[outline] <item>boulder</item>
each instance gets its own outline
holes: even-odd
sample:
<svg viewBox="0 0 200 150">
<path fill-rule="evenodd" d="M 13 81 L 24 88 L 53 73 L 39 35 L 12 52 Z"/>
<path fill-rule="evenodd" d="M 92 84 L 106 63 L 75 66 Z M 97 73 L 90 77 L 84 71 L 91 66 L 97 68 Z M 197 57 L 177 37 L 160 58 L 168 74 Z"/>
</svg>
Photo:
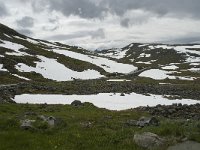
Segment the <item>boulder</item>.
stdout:
<svg viewBox="0 0 200 150">
<path fill-rule="evenodd" d="M 81 122 L 80 125 L 84 128 L 91 128 L 93 123 L 88 121 L 89 122 Z"/>
<path fill-rule="evenodd" d="M 71 105 L 77 107 L 83 106 L 83 103 L 81 102 L 82 101 L 76 100 L 72 102 Z"/>
<path fill-rule="evenodd" d="M 48 126 L 54 127 L 55 126 L 56 118 L 52 116 L 51 116 L 47 118 L 47 123 L 50 125 Z"/>
<path fill-rule="evenodd" d="M 21 127 L 20 125 L 21 128 L 26 130 L 31 129 L 33 129 L 32 123 L 36 121 L 35 120 L 31 120 L 28 119 L 21 121 Z"/>
<path fill-rule="evenodd" d="M 125 96 L 125 94 L 123 93 L 121 93 L 120 96 Z"/>
<path fill-rule="evenodd" d="M 149 132 L 145 132 L 141 134 L 135 134 L 134 137 L 134 141 L 138 146 L 148 149 L 158 148 L 164 145 L 165 145 L 165 140 L 161 138 L 157 135 L 153 133 Z"/>
<path fill-rule="evenodd" d="M 140 121 L 137 121 L 137 126 L 138 126 L 142 127 L 151 125 L 158 126 L 159 124 L 159 120 L 154 117 L 142 117 L 138 120 Z"/>
<path fill-rule="evenodd" d="M 39 118 L 45 122 L 47 122 L 49 126 L 54 127 L 56 123 L 56 118 L 52 116 L 46 117 L 44 115 L 40 115 Z"/>
</svg>

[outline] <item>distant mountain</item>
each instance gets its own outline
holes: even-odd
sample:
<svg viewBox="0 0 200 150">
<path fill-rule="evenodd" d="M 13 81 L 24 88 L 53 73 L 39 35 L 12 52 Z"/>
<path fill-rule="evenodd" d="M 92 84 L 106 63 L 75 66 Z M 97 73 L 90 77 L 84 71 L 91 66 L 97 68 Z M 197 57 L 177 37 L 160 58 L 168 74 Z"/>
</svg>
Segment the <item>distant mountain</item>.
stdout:
<svg viewBox="0 0 200 150">
<path fill-rule="evenodd" d="M 200 45 L 196 44 L 171 45 L 161 44 L 151 44 L 133 43 L 121 49 L 111 49 L 99 51 L 98 52 L 99 55 L 109 58 L 117 59 L 119 62 L 131 64 L 138 67 L 140 69 L 144 68 L 148 68 L 150 69 L 140 74 L 141 77 L 148 77 L 154 79 L 167 79 L 165 78 L 173 79 L 192 80 L 199 79 L 200 75 Z"/>
</svg>

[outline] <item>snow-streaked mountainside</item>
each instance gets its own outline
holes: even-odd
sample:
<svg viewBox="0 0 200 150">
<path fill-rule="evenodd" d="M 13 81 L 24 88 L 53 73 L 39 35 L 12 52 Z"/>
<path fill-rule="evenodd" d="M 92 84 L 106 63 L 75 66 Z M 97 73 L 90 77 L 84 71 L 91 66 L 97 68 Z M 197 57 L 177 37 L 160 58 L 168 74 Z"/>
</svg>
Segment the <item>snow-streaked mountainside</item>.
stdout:
<svg viewBox="0 0 200 150">
<path fill-rule="evenodd" d="M 190 81 L 199 80 L 200 76 L 200 45 L 196 44 L 182 45 L 151 44 L 133 43 L 123 48 L 118 48 L 106 50 L 92 52 L 79 47 L 66 45 L 56 42 L 50 42 L 42 40 L 30 38 L 20 34 L 13 30 L 1 24 L 0 25 L 0 70 L 1 74 L 13 80 L 38 81 L 54 80 L 55 81 L 69 81 L 77 79 L 82 80 L 112 78 L 110 77 L 119 78 L 125 78 L 137 74 L 138 78 L 150 78 L 154 80 L 163 80 L 167 79 L 174 80 L 185 80 Z M 107 81 L 117 81 L 111 79 Z"/>
<path fill-rule="evenodd" d="M 75 79 L 93 79 L 104 78 L 107 74 L 114 73 L 128 74 L 138 69 L 134 65 L 128 64 L 120 63 L 115 60 L 111 60 L 107 58 L 104 58 L 92 52 L 83 49 L 79 47 L 64 45 L 59 43 L 55 43 L 39 40 L 33 39 L 22 35 L 6 27 L 7 26 L 0 25 L 0 45 L 1 67 L 1 71 L 7 72 L 15 77 L 20 77 L 12 74 L 12 73 L 22 76 L 22 78 L 26 76 L 26 79 L 29 79 L 30 73 L 35 71 L 35 76 L 42 76 L 43 78 L 58 81 L 69 81 Z M 30 80 L 36 79 L 31 77 Z"/>
<path fill-rule="evenodd" d="M 133 43 L 121 49 L 110 49 L 101 51 L 97 51 L 100 55 L 108 58 L 112 58 L 116 59 L 120 62 L 128 63 L 138 67 L 139 69 L 144 68 L 148 68 L 143 72 L 138 76 L 142 77 L 146 77 L 151 78 L 155 80 L 174 79 L 187 80 L 192 80 L 199 79 L 200 75 L 200 44 L 177 45 L 155 44 L 149 44 Z"/>
</svg>

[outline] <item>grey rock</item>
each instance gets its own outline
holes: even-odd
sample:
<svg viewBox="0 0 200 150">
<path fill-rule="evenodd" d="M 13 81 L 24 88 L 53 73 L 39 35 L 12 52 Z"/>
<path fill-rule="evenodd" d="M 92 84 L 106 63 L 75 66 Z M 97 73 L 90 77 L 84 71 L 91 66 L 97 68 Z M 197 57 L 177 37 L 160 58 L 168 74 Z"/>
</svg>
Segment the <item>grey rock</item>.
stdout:
<svg viewBox="0 0 200 150">
<path fill-rule="evenodd" d="M 52 116 L 48 117 L 43 116 L 45 115 L 40 115 L 39 118 L 45 122 L 47 122 L 49 126 L 54 127 L 56 123 L 56 118 Z"/>
<path fill-rule="evenodd" d="M 44 121 L 48 120 L 46 119 L 48 118 L 43 115 L 37 116 L 40 117 L 38 118 Z"/>
<path fill-rule="evenodd" d="M 31 120 L 27 119 L 26 120 L 22 120 L 21 123 L 21 127 L 20 125 L 21 128 L 26 130 L 31 129 L 33 129 L 32 123 L 36 121 L 35 120 Z"/>
<path fill-rule="evenodd" d="M 153 133 L 149 132 L 145 132 L 141 134 L 135 134 L 134 137 L 134 141 L 138 146 L 148 149 L 157 148 L 162 146 L 165 145 L 165 140 L 157 135 Z"/>
<path fill-rule="evenodd" d="M 84 105 L 83 104 L 81 101 L 77 100 L 74 101 L 70 104 L 73 106 L 79 107 Z"/>
<path fill-rule="evenodd" d="M 81 122 L 80 125 L 84 128 L 91 128 L 93 123 L 89 121 L 87 122 Z"/>
<path fill-rule="evenodd" d="M 138 120 L 140 121 L 137 121 L 137 126 L 138 126 L 142 127 L 151 125 L 158 126 L 159 124 L 159 120 L 154 117 L 142 117 Z"/>
<path fill-rule="evenodd" d="M 121 93 L 120 96 L 125 96 L 125 94 L 123 93 Z"/>
<path fill-rule="evenodd" d="M 55 126 L 56 118 L 52 116 L 51 116 L 47 118 L 47 122 L 51 127 Z"/>
<path fill-rule="evenodd" d="M 28 116 L 35 116 L 38 115 L 34 112 L 25 112 L 25 115 Z"/>
</svg>

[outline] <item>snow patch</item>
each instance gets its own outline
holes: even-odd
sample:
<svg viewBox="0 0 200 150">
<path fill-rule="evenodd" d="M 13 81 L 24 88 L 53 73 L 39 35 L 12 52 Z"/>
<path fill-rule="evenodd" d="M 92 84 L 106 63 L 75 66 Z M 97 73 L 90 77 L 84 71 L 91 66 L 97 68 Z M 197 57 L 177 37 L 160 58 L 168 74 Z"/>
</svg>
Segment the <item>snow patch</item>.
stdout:
<svg viewBox="0 0 200 150">
<path fill-rule="evenodd" d="M 194 72 L 200 72 L 200 68 L 192 68 L 188 69 L 189 71 Z"/>
<path fill-rule="evenodd" d="M 0 64 L 0 71 L 9 71 L 7 69 L 3 69 L 3 64 Z"/>
<path fill-rule="evenodd" d="M 142 58 L 145 57 L 146 58 L 151 57 L 151 54 L 149 54 L 141 53 L 138 58 Z"/>
<path fill-rule="evenodd" d="M 200 103 L 200 101 L 196 100 L 187 99 L 177 100 L 179 99 L 173 100 L 169 100 L 161 95 L 154 95 L 152 94 L 149 96 L 144 95 L 135 93 L 125 94 L 125 96 L 119 96 L 122 94 L 118 93 L 114 94 L 115 93 L 100 93 L 96 95 L 54 95 L 48 94 L 50 95 L 40 94 L 28 94 L 16 95 L 14 99 L 13 100 L 18 103 L 22 103 L 41 104 L 45 103 L 50 104 L 70 104 L 75 100 L 79 100 L 82 102 L 88 102 L 92 103 L 96 106 L 101 108 L 105 108 L 111 110 L 124 110 L 132 108 L 134 108 L 142 106 L 155 106 L 159 104 L 164 105 L 171 105 L 175 103 L 189 104 L 193 104 Z"/>
<path fill-rule="evenodd" d="M 23 49 L 26 48 L 22 45 L 15 43 L 14 43 L 7 41 L 3 41 L 3 43 L 0 43 L 0 47 L 2 47 L 13 50 L 14 51 L 16 52 L 6 52 L 7 55 L 22 56 L 27 55 L 31 56 L 30 55 L 24 52 L 18 51 L 21 49 Z"/>
<path fill-rule="evenodd" d="M 144 62 L 140 61 L 135 63 L 142 64 L 149 64 L 150 66 L 151 62 Z"/>
<path fill-rule="evenodd" d="M 171 66 L 166 66 L 162 67 L 162 69 L 167 70 L 175 70 L 179 68 L 180 67 L 178 67 L 175 65 L 169 65 Z"/>
<path fill-rule="evenodd" d="M 123 82 L 130 81 L 132 80 L 122 79 L 110 79 L 106 81 L 111 82 Z"/>
<path fill-rule="evenodd" d="M 105 77 L 98 72 L 94 70 L 91 70 L 89 69 L 82 72 L 80 72 L 74 71 L 57 62 L 56 59 L 53 59 L 47 58 L 43 56 L 37 56 L 40 60 L 41 58 L 41 62 L 35 62 L 36 64 L 36 68 L 28 66 L 22 63 L 17 64 L 15 67 L 21 72 L 34 72 L 39 73 L 45 78 L 54 80 L 59 81 L 69 81 L 74 79 L 72 78 L 79 79 L 95 79 Z"/>
<path fill-rule="evenodd" d="M 83 61 L 91 63 L 104 69 L 106 72 L 113 73 L 115 72 L 122 73 L 126 74 L 137 69 L 138 68 L 134 66 L 129 64 L 118 63 L 118 62 L 105 58 L 94 56 L 91 57 L 91 56 L 78 53 L 70 51 L 64 50 L 60 50 L 54 49 L 53 51 L 56 53 L 65 55 L 65 56 L 69 57 Z"/>
<path fill-rule="evenodd" d="M 168 75 L 173 73 L 175 72 L 162 70 L 156 69 L 151 69 L 146 71 L 145 71 L 140 74 L 139 76 L 142 77 L 146 77 L 151 78 L 155 80 L 163 80 L 167 78 L 172 79 L 188 80 L 193 80 L 197 78 L 193 77 L 184 77 L 178 76 Z"/>
<path fill-rule="evenodd" d="M 11 74 L 14 76 L 24 80 L 30 81 L 30 79 L 20 76 L 16 74 Z"/>
</svg>

